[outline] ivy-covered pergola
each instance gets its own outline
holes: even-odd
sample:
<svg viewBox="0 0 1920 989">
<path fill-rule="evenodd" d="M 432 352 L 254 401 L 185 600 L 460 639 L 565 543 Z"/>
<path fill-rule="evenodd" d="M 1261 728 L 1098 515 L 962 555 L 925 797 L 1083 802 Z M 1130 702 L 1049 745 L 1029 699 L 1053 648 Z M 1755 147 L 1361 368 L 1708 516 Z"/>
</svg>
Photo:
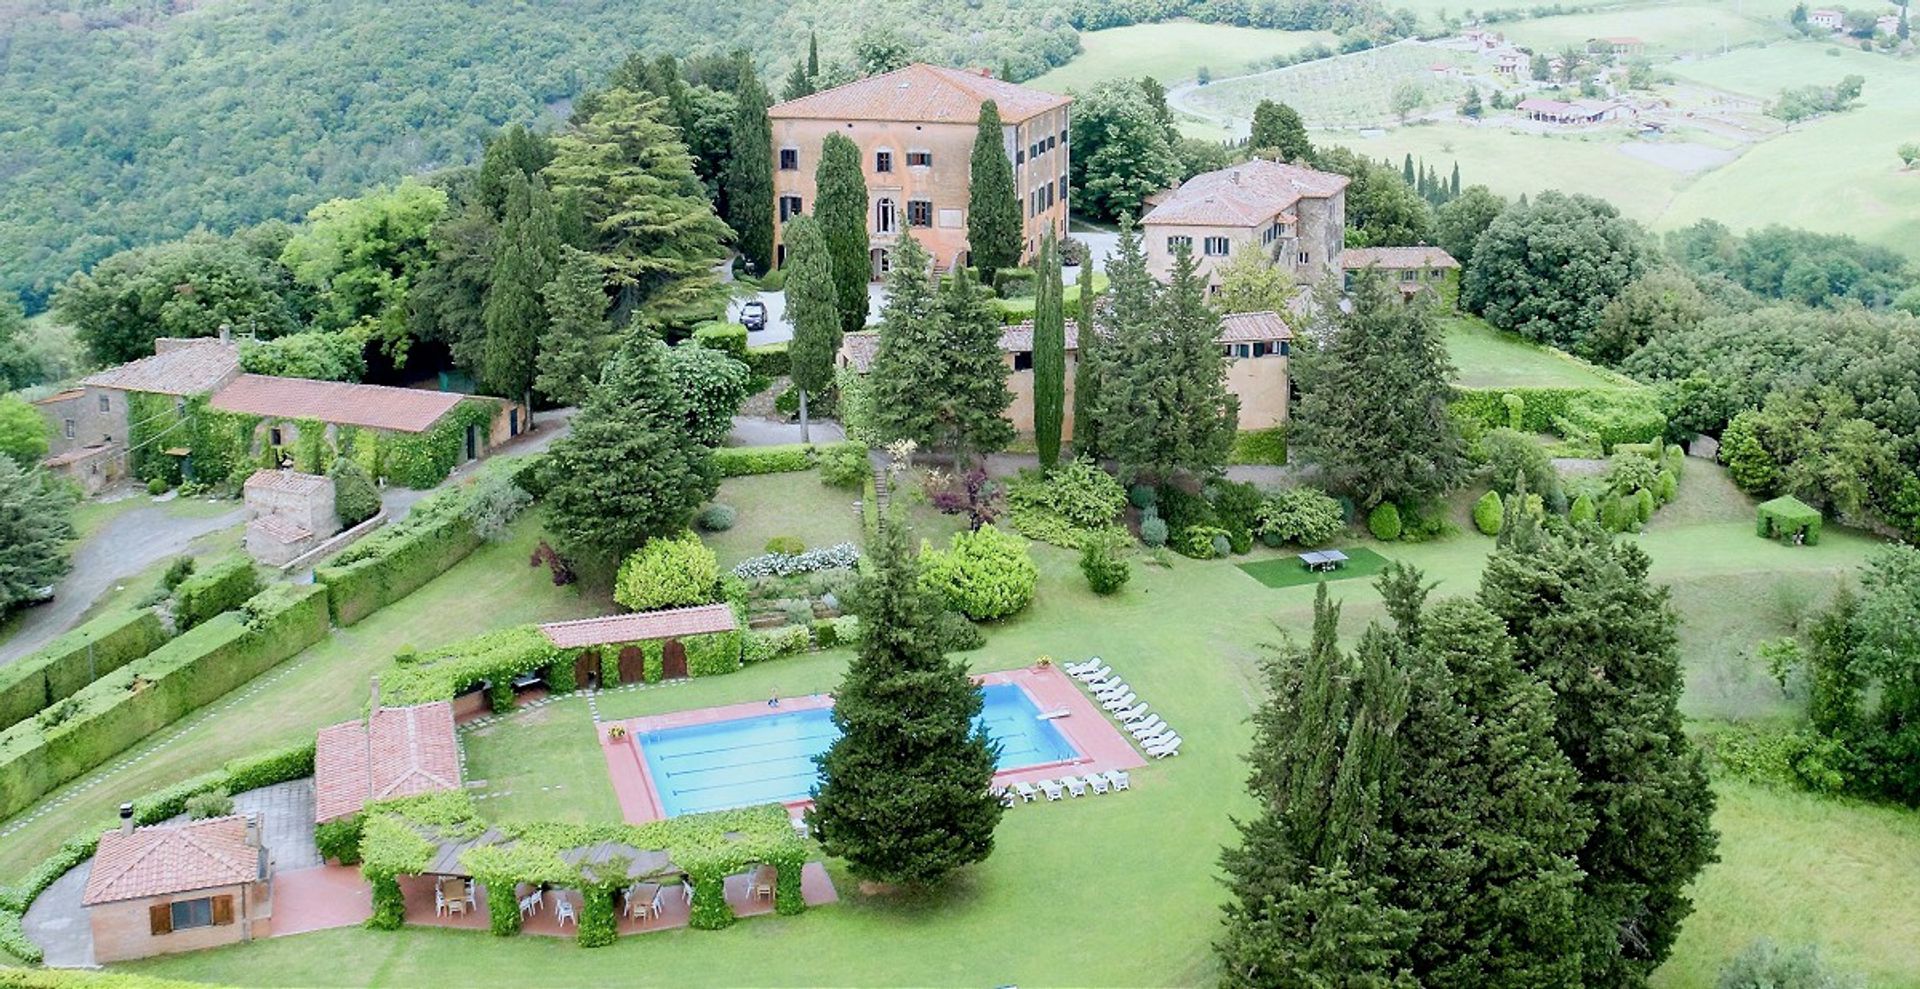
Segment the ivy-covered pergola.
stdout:
<svg viewBox="0 0 1920 989">
<path fill-rule="evenodd" d="M 776 869 L 774 904 L 777 914 L 796 914 L 806 910 L 801 883 L 807 844 L 794 832 L 785 808 L 777 804 L 679 817 L 641 825 L 485 822 L 476 815 L 469 795 L 461 792 L 443 792 L 381 803 L 368 808 L 360 844 L 362 871 L 372 888 L 373 914 L 367 925 L 379 929 L 397 929 L 405 923 L 405 900 L 398 881 L 401 876 L 433 874 L 467 876 L 485 886 L 492 933 L 504 936 L 519 933 L 521 921 L 516 892 L 520 884 L 578 889 L 583 899 L 577 939 L 582 946 L 601 946 L 617 940 L 616 892 L 640 880 L 679 879 L 692 887 L 688 926 L 704 929 L 722 929 L 737 919 L 725 896 L 725 877 L 761 864 Z"/>
<path fill-rule="evenodd" d="M 1788 494 L 1760 504 L 1757 509 L 1757 534 L 1764 538 L 1796 541 L 1809 545 L 1817 544 L 1823 520 L 1821 512 Z"/>
</svg>

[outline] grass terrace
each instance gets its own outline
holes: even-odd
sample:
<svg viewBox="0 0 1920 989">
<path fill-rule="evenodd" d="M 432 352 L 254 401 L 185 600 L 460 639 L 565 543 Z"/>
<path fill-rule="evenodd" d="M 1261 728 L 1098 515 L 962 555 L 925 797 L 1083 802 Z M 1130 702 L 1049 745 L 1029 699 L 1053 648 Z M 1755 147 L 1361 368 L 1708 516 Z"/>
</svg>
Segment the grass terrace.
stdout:
<svg viewBox="0 0 1920 989">
<path fill-rule="evenodd" d="M 1216 80 L 1253 71 L 1275 55 L 1289 55 L 1312 44 L 1337 45 L 1337 34 L 1324 31 L 1288 31 L 1182 21 L 1142 24 L 1082 33 L 1083 53 L 1069 62 L 1023 84 L 1052 92 L 1087 89 L 1110 79 L 1150 76 L 1169 86 L 1195 79 L 1198 68 L 1205 66 Z"/>
<path fill-rule="evenodd" d="M 1544 387 L 1561 388 L 1620 387 L 1624 382 L 1613 374 L 1556 349 L 1540 346 L 1511 333 L 1502 332 L 1478 317 L 1461 314 L 1444 318 L 1443 325 L 1449 355 L 1456 369 L 1454 384 L 1469 388 Z"/>
</svg>

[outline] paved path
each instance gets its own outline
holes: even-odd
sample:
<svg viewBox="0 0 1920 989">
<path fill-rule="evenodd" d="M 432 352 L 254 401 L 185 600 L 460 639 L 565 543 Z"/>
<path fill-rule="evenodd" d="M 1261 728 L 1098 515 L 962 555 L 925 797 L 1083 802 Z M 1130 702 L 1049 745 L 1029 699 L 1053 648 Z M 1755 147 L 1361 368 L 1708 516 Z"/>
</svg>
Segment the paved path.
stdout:
<svg viewBox="0 0 1920 989">
<path fill-rule="evenodd" d="M 766 329 L 749 333 L 748 345 L 754 347 L 789 341 L 792 336 L 792 329 L 784 320 L 785 292 L 755 292 L 731 300 L 728 305 L 728 320 L 738 321 L 742 305 L 748 300 L 757 299 L 767 307 L 767 320 Z M 869 308 L 867 322 L 869 326 L 877 323 L 880 309 L 885 300 L 885 291 L 883 283 L 873 282 L 868 285 Z"/>
<path fill-rule="evenodd" d="M 745 447 L 781 445 L 801 442 L 799 423 L 784 423 L 756 417 L 735 416 L 728 438 L 728 446 Z M 821 444 L 840 442 L 847 438 L 839 423 L 830 420 L 814 419 L 809 422 L 810 443 Z"/>
<path fill-rule="evenodd" d="M 314 784 L 310 777 L 235 795 L 235 814 L 259 813 L 263 842 L 272 854 L 276 873 L 314 869 L 322 863 L 314 839 Z M 23 930 L 44 951 L 44 963 L 50 967 L 84 967 L 94 965 L 90 923 L 81 899 L 92 862 L 91 857 L 68 872 L 37 897 L 22 920 Z"/>
<path fill-rule="evenodd" d="M 123 512 L 78 547 L 74 554 L 72 571 L 56 585 L 56 596 L 52 602 L 23 611 L 18 629 L 0 648 L 0 664 L 8 663 L 35 650 L 71 628 L 83 613 L 117 582 L 170 557 L 180 555 L 198 538 L 241 524 L 246 516 L 237 504 L 233 511 L 210 518 L 182 518 L 171 513 L 162 505 L 148 505 Z"/>
</svg>

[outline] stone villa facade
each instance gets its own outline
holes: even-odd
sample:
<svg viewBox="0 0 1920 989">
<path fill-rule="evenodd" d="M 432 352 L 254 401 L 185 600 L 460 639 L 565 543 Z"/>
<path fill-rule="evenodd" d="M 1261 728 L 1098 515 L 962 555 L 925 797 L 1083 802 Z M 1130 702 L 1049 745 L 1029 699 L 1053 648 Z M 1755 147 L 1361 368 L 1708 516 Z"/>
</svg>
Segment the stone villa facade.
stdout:
<svg viewBox="0 0 1920 989">
<path fill-rule="evenodd" d="M 1399 294 L 1403 302 L 1422 297 L 1451 301 L 1458 293 L 1461 264 L 1442 248 L 1430 246 L 1351 248 L 1341 252 L 1340 263 L 1345 278 L 1344 287 L 1350 288 L 1357 273 L 1368 270 L 1378 271 Z"/>
<path fill-rule="evenodd" d="M 1188 245 L 1211 289 L 1218 286 L 1217 269 L 1242 252 L 1253 251 L 1284 265 L 1301 285 L 1311 285 L 1337 273 L 1344 244 L 1346 177 L 1291 164 L 1258 159 L 1196 176 L 1157 197 L 1141 222 L 1148 269 L 1159 281 L 1170 279 L 1176 245 Z"/>
<path fill-rule="evenodd" d="M 816 202 L 815 173 L 825 137 L 832 132 L 845 135 L 859 145 L 869 200 L 870 274 L 876 279 L 887 273 L 898 238 L 909 229 L 942 271 L 967 260 L 967 215 L 970 186 L 970 160 L 981 103 L 994 100 L 1002 120 L 1005 150 L 1013 165 L 1016 193 L 1021 201 L 1025 253 L 1032 254 L 1048 229 L 1063 237 L 1067 229 L 1068 150 L 1070 98 L 997 80 L 981 71 L 952 69 L 920 63 L 774 105 L 769 111 L 775 164 L 776 266 L 785 262 L 780 227 L 792 216 L 811 212 Z"/>
</svg>

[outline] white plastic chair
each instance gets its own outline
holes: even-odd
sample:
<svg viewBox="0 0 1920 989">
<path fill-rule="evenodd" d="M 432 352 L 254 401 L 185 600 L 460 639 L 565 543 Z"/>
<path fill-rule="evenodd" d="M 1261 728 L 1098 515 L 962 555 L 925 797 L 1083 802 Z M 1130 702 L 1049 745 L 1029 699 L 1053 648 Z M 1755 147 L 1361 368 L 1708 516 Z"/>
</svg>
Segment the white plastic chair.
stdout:
<svg viewBox="0 0 1920 989">
<path fill-rule="evenodd" d="M 1127 691 L 1123 695 L 1106 700 L 1102 706 L 1107 711 L 1117 711 L 1130 706 L 1137 701 L 1137 695 L 1131 691 Z"/>
<path fill-rule="evenodd" d="M 1039 780 L 1036 784 L 1045 794 L 1048 801 L 1056 801 L 1061 800 L 1064 794 L 1064 787 L 1059 783 L 1051 779 Z"/>
<path fill-rule="evenodd" d="M 1062 778 L 1062 782 L 1067 788 L 1072 797 L 1085 796 L 1088 790 L 1087 784 L 1075 776 L 1070 775 Z"/>
<path fill-rule="evenodd" d="M 1096 670 L 1089 670 L 1078 673 L 1071 674 L 1077 679 L 1090 683 L 1104 679 L 1113 672 L 1111 667 L 1103 665 Z"/>
<path fill-rule="evenodd" d="M 577 928 L 577 918 L 571 900 L 563 895 L 558 900 L 556 907 L 556 922 L 557 926 L 563 926 L 570 921 L 574 922 Z"/>
<path fill-rule="evenodd" d="M 1095 794 L 1104 794 L 1109 792 L 1109 783 L 1103 775 L 1090 773 L 1082 777 Z"/>
</svg>

